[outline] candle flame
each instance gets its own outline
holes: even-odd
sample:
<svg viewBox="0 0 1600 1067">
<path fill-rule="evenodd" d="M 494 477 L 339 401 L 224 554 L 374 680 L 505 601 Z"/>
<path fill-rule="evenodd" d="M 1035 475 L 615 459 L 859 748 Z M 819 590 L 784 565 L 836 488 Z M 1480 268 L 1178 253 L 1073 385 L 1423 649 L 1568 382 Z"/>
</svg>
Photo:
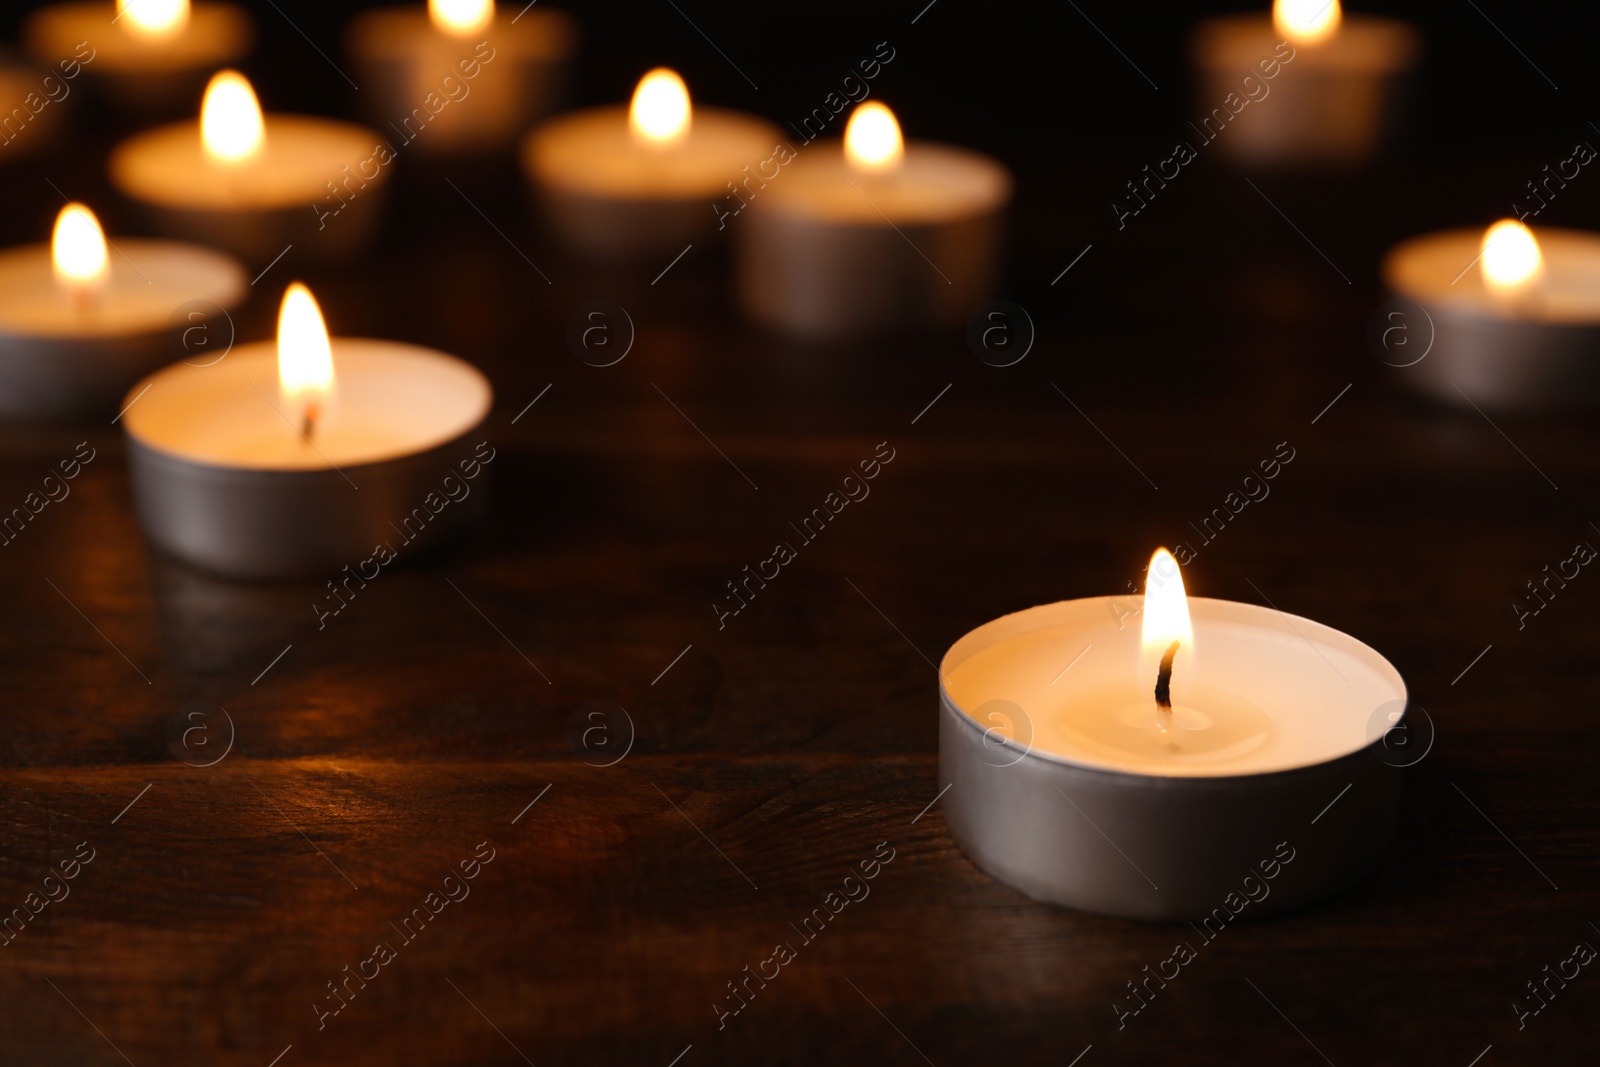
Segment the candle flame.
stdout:
<svg viewBox="0 0 1600 1067">
<path fill-rule="evenodd" d="M 299 425 L 314 423 L 332 394 L 335 382 L 330 340 L 320 308 L 310 290 L 301 282 L 293 282 L 286 291 L 280 309 L 277 334 L 278 373 L 281 399 L 290 410 L 285 413 Z"/>
<path fill-rule="evenodd" d="M 1543 258 L 1537 241 L 1531 230 L 1521 222 L 1513 219 L 1504 219 L 1493 224 L 1485 233 L 1482 244 L 1480 262 L 1484 281 L 1491 291 L 1509 294 L 1525 291 L 1537 283 L 1543 274 Z"/>
<path fill-rule="evenodd" d="M 200 119 L 202 143 L 208 157 L 227 164 L 241 163 L 259 154 L 265 140 L 264 119 L 257 98 L 249 82 L 237 71 L 225 70 L 213 76 L 204 94 Z"/>
<path fill-rule="evenodd" d="M 1338 29 L 1342 16 L 1339 0 L 1275 0 L 1273 7 L 1273 20 L 1276 30 L 1290 41 L 1302 44 L 1315 44 L 1332 36 Z"/>
<path fill-rule="evenodd" d="M 1176 640 L 1186 649 L 1193 644 L 1193 631 L 1181 571 L 1176 560 L 1167 549 L 1161 548 L 1154 553 L 1148 567 L 1142 616 L 1142 643 L 1146 652 L 1163 653 Z"/>
<path fill-rule="evenodd" d="M 882 103 L 871 101 L 859 105 L 852 113 L 844 135 L 845 155 L 849 164 L 857 170 L 872 173 L 890 172 L 899 165 L 904 153 L 903 140 L 899 125 L 892 111 Z"/>
<path fill-rule="evenodd" d="M 125 19 L 124 25 L 134 34 L 153 39 L 163 39 L 176 36 L 186 27 L 190 14 L 190 0 L 124 0 L 118 18 Z"/>
<path fill-rule="evenodd" d="M 493 0 L 429 0 L 428 7 L 430 18 L 435 28 L 447 34 L 460 37 L 478 33 L 489 27 L 494 21 L 495 7 Z"/>
<path fill-rule="evenodd" d="M 1138 685 L 1147 695 L 1153 692 L 1160 713 L 1159 724 L 1164 737 L 1171 727 L 1171 709 L 1175 692 L 1180 698 L 1191 689 L 1195 654 L 1192 624 L 1180 566 L 1168 549 L 1160 548 L 1152 555 L 1147 571 L 1143 609 Z"/>
<path fill-rule="evenodd" d="M 72 296 L 86 297 L 104 286 L 109 274 L 109 264 L 107 246 L 101 226 L 92 211 L 82 204 L 70 203 L 59 212 L 54 228 L 52 242 L 53 271 L 59 285 Z"/>
<path fill-rule="evenodd" d="M 692 109 L 686 85 L 677 73 L 667 68 L 657 68 L 648 72 L 639 82 L 631 101 L 629 112 L 630 131 L 639 143 L 656 146 L 666 146 L 678 143 L 686 136 L 692 117 Z"/>
</svg>

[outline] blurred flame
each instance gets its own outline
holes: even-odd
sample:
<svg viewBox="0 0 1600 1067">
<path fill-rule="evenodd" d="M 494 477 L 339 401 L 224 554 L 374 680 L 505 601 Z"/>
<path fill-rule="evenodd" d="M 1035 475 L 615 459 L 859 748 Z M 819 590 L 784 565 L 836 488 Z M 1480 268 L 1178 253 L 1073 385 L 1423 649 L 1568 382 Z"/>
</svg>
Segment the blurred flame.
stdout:
<svg viewBox="0 0 1600 1067">
<path fill-rule="evenodd" d="M 870 101 L 860 105 L 852 112 L 844 134 L 845 155 L 849 164 L 859 170 L 869 172 L 884 172 L 892 170 L 898 166 L 904 154 L 903 140 L 898 122 L 890 109 L 881 103 Z"/>
<path fill-rule="evenodd" d="M 309 412 L 313 417 L 332 395 L 335 379 L 329 336 L 319 306 L 309 289 L 301 282 L 294 282 L 287 288 L 281 305 L 277 333 L 278 365 L 280 395 L 291 410 L 291 418 L 302 419 Z"/>
<path fill-rule="evenodd" d="M 1303 44 L 1314 44 L 1328 38 L 1338 29 L 1342 16 L 1339 0 L 1275 0 L 1273 7 L 1273 20 L 1276 30 L 1290 41 Z"/>
<path fill-rule="evenodd" d="M 70 294 L 86 296 L 101 288 L 109 276 L 108 250 L 101 226 L 93 213 L 83 204 L 70 203 L 59 212 L 54 228 L 52 242 L 53 271 L 59 285 Z"/>
<path fill-rule="evenodd" d="M 692 109 L 686 85 L 677 73 L 667 68 L 657 68 L 650 71 L 640 80 L 631 101 L 629 112 L 629 126 L 636 140 L 649 145 L 666 146 L 680 142 L 686 136 L 692 117 Z"/>
<path fill-rule="evenodd" d="M 495 6 L 493 0 L 429 0 L 428 7 L 431 22 L 436 29 L 453 36 L 465 36 L 482 32 L 494 22 Z"/>
<path fill-rule="evenodd" d="M 183 31 L 188 22 L 190 14 L 190 0 L 125 0 L 118 17 L 126 20 L 124 24 L 133 32 L 141 36 L 157 39 L 169 38 Z"/>
<path fill-rule="evenodd" d="M 264 120 L 257 98 L 249 82 L 236 71 L 224 70 L 213 76 L 204 94 L 200 119 L 202 143 L 208 157 L 226 163 L 240 163 L 253 157 L 261 151 L 265 140 Z"/>
<path fill-rule="evenodd" d="M 1543 259 L 1538 243 L 1531 230 L 1518 220 L 1504 219 L 1493 224 L 1486 232 L 1482 242 L 1480 263 L 1484 280 L 1489 290 L 1505 293 L 1515 293 L 1526 289 L 1537 283 L 1543 274 Z"/>
</svg>

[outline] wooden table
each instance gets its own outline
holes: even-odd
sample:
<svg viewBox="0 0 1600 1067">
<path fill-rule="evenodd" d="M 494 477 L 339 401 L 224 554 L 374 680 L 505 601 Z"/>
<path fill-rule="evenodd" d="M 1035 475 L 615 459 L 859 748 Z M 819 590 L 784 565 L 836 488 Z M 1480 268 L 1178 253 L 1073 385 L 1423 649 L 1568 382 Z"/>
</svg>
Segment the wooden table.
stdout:
<svg viewBox="0 0 1600 1067">
<path fill-rule="evenodd" d="M 408 175 L 385 248 L 357 271 L 281 262 L 238 325 L 242 338 L 264 337 L 284 283 L 307 277 L 338 333 L 395 336 L 464 354 L 494 379 L 492 504 L 482 530 L 447 558 L 384 572 L 319 629 L 320 584 L 235 585 L 150 556 L 134 522 L 117 428 L 16 428 L 0 435 L 0 508 L 16 506 L 83 441 L 96 458 L 0 552 L 10 611 L 0 634 L 0 910 L 63 890 L 0 949 L 0 1061 L 41 1065 L 772 1063 L 1473 1063 L 1591 1063 L 1598 978 L 1581 972 L 1520 1027 L 1511 1002 L 1598 930 L 1594 672 L 1600 580 L 1585 571 L 1521 629 L 1511 605 L 1578 541 L 1599 545 L 1596 431 L 1590 418 L 1494 419 L 1413 401 L 1363 344 L 1377 252 L 1407 229 L 1358 202 L 1317 209 L 1318 185 L 1248 186 L 1211 163 L 1124 232 L 1078 221 L 1127 160 L 1102 161 L 1056 202 L 1024 195 L 1008 293 L 1033 313 L 1038 343 L 1016 367 L 985 366 L 958 335 L 807 347 L 749 329 L 730 305 L 717 252 L 698 246 L 659 278 L 656 264 L 628 280 L 563 260 L 532 233 L 510 173 Z M 1409 774 L 1400 837 L 1383 872 L 1347 896 L 1290 917 L 1232 927 L 1120 1029 L 1112 1004 L 1191 931 L 1041 907 L 976 870 L 951 843 L 937 800 L 935 663 L 954 638 L 989 618 L 1039 601 L 1125 591 L 1158 543 L 1195 546 L 1190 592 L 1271 603 L 1353 633 L 1391 657 L 1437 726 L 1437 744 Z M 564 337 L 574 307 L 600 297 L 626 307 L 638 335 L 625 360 L 604 369 L 576 359 Z M 1296 454 L 1271 489 L 1204 545 L 1189 530 L 1284 441 Z M 812 543 L 792 528 L 880 446 L 895 457 Z M 796 925 L 872 857 L 892 856 L 857 900 L 808 942 Z M 781 540 L 798 556 L 730 618 L 712 606 Z M 782 942 L 796 950 L 775 979 L 730 992 Z M 72 881 L 44 881 L 78 852 Z"/>
</svg>

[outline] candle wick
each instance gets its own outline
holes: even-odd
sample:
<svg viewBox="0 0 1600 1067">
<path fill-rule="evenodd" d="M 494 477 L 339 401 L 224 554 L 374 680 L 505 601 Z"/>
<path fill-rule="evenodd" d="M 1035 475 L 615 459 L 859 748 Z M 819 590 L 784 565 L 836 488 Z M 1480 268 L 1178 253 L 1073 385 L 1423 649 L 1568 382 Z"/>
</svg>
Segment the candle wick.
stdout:
<svg viewBox="0 0 1600 1067">
<path fill-rule="evenodd" d="M 81 319 L 86 319 L 92 317 L 96 310 L 98 302 L 96 293 L 89 286 L 74 286 L 70 291 L 69 300 L 77 316 Z"/>
<path fill-rule="evenodd" d="M 305 406 L 301 430 L 303 438 L 309 443 L 316 426 L 319 415 L 318 407 L 314 402 Z"/>
<path fill-rule="evenodd" d="M 1155 699 L 1159 709 L 1170 713 L 1171 709 L 1170 685 L 1174 658 L 1180 647 L 1180 642 L 1175 640 L 1166 651 L 1160 662 L 1155 689 Z"/>
</svg>

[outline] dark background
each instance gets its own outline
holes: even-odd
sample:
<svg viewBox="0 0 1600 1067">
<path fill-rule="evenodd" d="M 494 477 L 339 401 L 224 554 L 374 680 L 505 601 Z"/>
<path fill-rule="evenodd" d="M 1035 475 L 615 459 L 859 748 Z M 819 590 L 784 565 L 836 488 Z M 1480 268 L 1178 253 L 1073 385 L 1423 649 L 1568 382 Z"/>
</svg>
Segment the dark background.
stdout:
<svg viewBox="0 0 1600 1067">
<path fill-rule="evenodd" d="M 118 431 L 105 425 L 0 430 L 0 503 L 9 508 L 85 438 L 99 457 L 0 557 L 9 610 L 0 638 L 0 907 L 11 908 L 83 839 L 99 850 L 71 894 L 0 952 L 0 1060 L 44 1064 L 270 1064 L 464 1063 L 933 1062 L 1100 1063 L 1471 1064 L 1593 1062 L 1594 978 L 1583 972 L 1520 1031 L 1510 1002 L 1597 930 L 1593 582 L 1587 570 L 1521 630 L 1511 603 L 1580 541 L 1600 544 L 1591 415 L 1487 418 L 1417 400 L 1365 344 L 1382 251 L 1406 235 L 1503 217 L 1526 180 L 1597 138 L 1593 9 L 1470 4 L 1390 7 L 1427 37 L 1412 125 L 1382 160 L 1351 174 L 1241 174 L 1203 157 L 1120 233 L 1108 202 L 1141 167 L 1164 157 L 1191 111 L 1184 43 L 1200 8 L 1068 3 L 1008 9 L 943 0 L 899 6 L 584 5 L 575 103 L 623 100 L 644 68 L 675 65 L 699 100 L 789 119 L 807 112 L 883 39 L 898 52 L 873 87 L 909 134 L 991 151 L 1018 177 L 1003 295 L 1030 311 L 1039 342 L 1016 367 L 985 366 L 959 333 L 805 345 L 749 327 L 730 298 L 722 253 L 698 246 L 663 278 L 585 266 L 545 242 L 511 159 L 400 168 L 381 247 L 350 269 L 286 258 L 239 317 L 241 337 L 266 337 L 288 278 L 310 281 L 337 333 L 397 337 L 464 355 L 496 385 L 494 495 L 484 527 L 447 559 L 386 574 L 320 632 L 311 609 L 318 583 L 232 584 L 149 555 L 132 520 Z M 1156 545 L 1177 540 L 1283 440 L 1296 461 L 1185 570 L 1190 593 L 1273 603 L 1355 634 L 1392 658 L 1439 729 L 1434 751 L 1410 772 L 1399 838 L 1385 868 L 1355 891 L 1304 913 L 1232 928 L 1122 1032 L 1110 1005 L 1186 931 L 1039 906 L 974 869 L 950 841 L 937 805 L 935 659 L 973 625 L 1036 602 L 1125 591 Z M 306 38 L 341 64 L 346 3 L 255 5 L 261 43 L 245 66 L 268 109 L 353 114 L 351 88 Z M 128 129 L 85 100 L 77 133 L 58 153 L 0 171 L 5 242 L 42 240 L 64 191 L 91 200 L 116 235 L 136 225 L 105 189 L 103 152 Z M 310 1003 L 484 837 L 499 849 L 472 891 L 321 1032 Z M 722 631 L 710 601 L 885 439 L 898 451 L 874 488 Z M 710 1005 L 883 840 L 897 852 L 873 888 L 723 1031 Z M 572 309 L 597 297 L 622 303 L 639 328 L 634 351 L 614 368 L 582 364 L 563 337 Z M 237 743 L 214 768 L 185 764 L 184 715 L 224 707 Z M 1585 170 L 1538 221 L 1593 227 L 1600 181 Z M 756 91 L 683 17 L 687 14 L 760 88 Z M 582 743 L 598 721 L 615 749 Z"/>
</svg>

